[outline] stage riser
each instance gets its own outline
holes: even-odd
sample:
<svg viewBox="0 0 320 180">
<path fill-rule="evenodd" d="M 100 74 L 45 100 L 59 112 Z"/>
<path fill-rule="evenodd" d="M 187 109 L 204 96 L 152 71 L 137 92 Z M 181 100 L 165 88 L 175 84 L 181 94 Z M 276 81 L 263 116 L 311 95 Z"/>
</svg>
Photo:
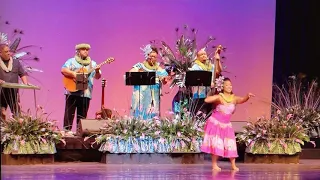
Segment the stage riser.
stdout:
<svg viewBox="0 0 320 180">
<path fill-rule="evenodd" d="M 75 161 L 88 162 L 100 162 L 103 158 L 103 153 L 98 151 L 98 147 L 96 144 L 93 149 L 90 144 L 94 141 L 91 137 L 87 142 L 83 142 L 83 138 L 78 137 L 66 138 L 66 146 L 61 144 L 57 145 L 57 154 L 55 154 L 55 161 L 60 162 L 71 162 Z M 300 155 L 300 159 L 320 159 L 320 142 L 317 148 L 306 149 L 306 147 L 309 147 L 311 143 L 307 143 L 303 148 L 302 152 Z M 116 154 L 111 154 L 115 156 L 110 156 L 108 161 L 117 164 L 121 164 L 126 161 L 124 159 L 129 158 L 124 156 L 129 154 L 122 155 Z M 242 144 L 238 144 L 238 153 L 239 157 L 236 160 L 239 162 L 244 162 L 245 146 Z M 207 154 L 203 154 L 204 162 L 208 162 L 211 161 L 211 155 Z M 149 162 L 143 159 L 149 159 L 147 158 L 143 158 L 140 160 L 133 159 L 137 162 L 145 162 Z M 221 158 L 220 161 L 229 161 L 229 158 Z M 318 139 L 311 139 L 317 143 L 319 142 Z M 174 160 L 166 160 L 168 163 Z M 203 153 L 194 153 L 196 155 Z M 140 154 L 147 156 L 149 154 Z M 102 160 L 105 161 L 107 162 L 107 160 Z"/>
<path fill-rule="evenodd" d="M 184 154 L 180 153 L 164 154 L 108 154 L 106 153 L 102 155 L 101 163 L 108 164 L 204 164 L 205 162 L 204 154 L 194 154 L 188 153 Z"/>
<path fill-rule="evenodd" d="M 299 158 L 300 160 L 299 154 L 291 155 L 267 155 L 253 154 L 245 153 L 244 163 L 248 163 L 263 164 L 272 164 L 276 163 L 287 164 L 299 164 Z"/>
<path fill-rule="evenodd" d="M 320 161 L 320 148 L 316 148 L 318 149 L 303 149 L 300 155 L 300 159 L 319 159 Z"/>
<path fill-rule="evenodd" d="M 320 149 L 320 138 L 309 138 L 311 139 L 309 140 L 314 142 L 316 146 L 315 145 L 315 148 L 313 144 L 309 142 L 304 144 L 302 147 L 302 149 Z"/>
<path fill-rule="evenodd" d="M 15 155 L 9 154 L 1 154 L 1 165 L 25 165 L 44 164 L 50 164 L 54 163 L 54 155 L 52 154 L 19 154 Z"/>
<path fill-rule="evenodd" d="M 57 153 L 55 155 L 55 161 L 58 162 L 73 162 L 77 161 L 84 162 L 101 162 L 102 154 L 104 154 L 96 149 L 57 149 Z"/>
</svg>

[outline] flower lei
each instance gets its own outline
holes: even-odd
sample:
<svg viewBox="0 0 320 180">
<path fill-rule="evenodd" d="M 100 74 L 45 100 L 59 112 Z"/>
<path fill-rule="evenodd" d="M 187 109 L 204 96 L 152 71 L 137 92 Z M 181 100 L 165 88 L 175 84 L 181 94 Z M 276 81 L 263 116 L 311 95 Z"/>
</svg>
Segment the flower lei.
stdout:
<svg viewBox="0 0 320 180">
<path fill-rule="evenodd" d="M 211 71 L 212 67 L 212 64 L 210 63 L 202 63 L 201 61 L 197 60 L 194 62 L 201 67 L 204 71 Z"/>
<path fill-rule="evenodd" d="M 228 99 L 223 93 L 219 93 L 219 94 L 227 103 L 231 103 L 233 101 L 234 97 L 233 93 Z"/>
<path fill-rule="evenodd" d="M 8 63 L 8 67 L 6 66 L 0 56 L 0 66 L 4 71 L 8 73 L 8 72 L 12 71 L 13 63 L 13 59 L 11 56 Z"/>
<path fill-rule="evenodd" d="M 85 59 L 84 60 L 82 59 L 77 55 L 75 55 L 75 60 L 80 64 L 84 66 L 86 66 L 90 64 L 91 62 L 91 58 L 89 56 Z"/>
<path fill-rule="evenodd" d="M 156 70 L 160 67 L 159 66 L 156 62 L 156 64 L 152 66 L 146 61 L 144 61 L 143 64 L 147 69 L 154 70 Z"/>
</svg>

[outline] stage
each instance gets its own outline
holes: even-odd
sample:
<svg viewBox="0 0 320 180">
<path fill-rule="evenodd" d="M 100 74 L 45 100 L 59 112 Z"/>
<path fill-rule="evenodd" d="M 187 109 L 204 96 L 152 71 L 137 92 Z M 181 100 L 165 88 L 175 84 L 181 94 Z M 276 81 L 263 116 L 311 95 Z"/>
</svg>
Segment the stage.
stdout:
<svg viewBox="0 0 320 180">
<path fill-rule="evenodd" d="M 13 180 L 17 179 L 32 180 L 44 180 L 66 179 L 70 180 L 87 179 L 103 180 L 104 179 L 120 180 L 133 179 L 145 180 L 158 179 L 197 180 L 226 179 L 235 179 L 239 180 L 256 179 L 305 179 L 312 180 L 320 177 L 320 160 L 301 160 L 301 164 L 297 165 L 293 164 L 289 164 L 284 166 L 281 164 L 251 164 L 237 163 L 240 170 L 239 172 L 230 171 L 230 162 L 219 162 L 222 172 L 215 172 L 211 170 L 211 165 L 209 161 L 203 164 L 182 164 L 176 165 L 172 164 L 168 165 L 139 165 L 127 164 L 109 165 L 94 162 L 80 163 L 56 163 L 48 165 L 18 166 L 2 166 L 2 171 L 1 180 Z"/>
<path fill-rule="evenodd" d="M 66 146 L 61 143 L 57 145 L 57 152 L 55 155 L 55 162 L 99 162 L 105 164 L 204 164 L 211 161 L 211 156 L 203 153 L 178 153 L 156 154 L 158 153 L 150 154 L 140 154 L 136 153 L 128 154 L 121 154 L 103 153 L 98 150 L 98 146 L 91 146 L 91 143 L 95 140 L 92 138 L 84 142 L 82 137 L 67 137 L 66 140 Z M 311 143 L 307 143 L 302 147 L 302 151 L 299 155 L 301 159 L 320 159 L 320 138 L 312 138 L 311 140 L 315 142 L 316 145 L 315 149 Z M 237 159 L 238 162 L 244 162 L 245 150 L 245 146 L 242 144 L 238 144 L 238 150 L 239 156 Z M 228 161 L 228 159 L 220 159 L 223 161 Z"/>
</svg>

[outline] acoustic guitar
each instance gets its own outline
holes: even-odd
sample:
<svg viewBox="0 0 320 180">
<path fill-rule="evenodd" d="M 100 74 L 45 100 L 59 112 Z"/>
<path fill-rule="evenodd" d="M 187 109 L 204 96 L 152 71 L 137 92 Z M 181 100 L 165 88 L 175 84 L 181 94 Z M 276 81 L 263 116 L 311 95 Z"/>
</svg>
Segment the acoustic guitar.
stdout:
<svg viewBox="0 0 320 180">
<path fill-rule="evenodd" d="M 77 80 L 75 78 L 67 77 L 69 76 L 64 76 L 63 78 L 63 82 L 65 89 L 71 92 L 75 92 L 79 90 L 78 88 L 77 90 Z M 101 63 L 95 67 L 88 70 L 87 69 L 83 67 L 76 71 L 77 74 L 82 75 L 80 74 L 85 74 L 88 78 L 88 75 L 96 69 L 96 67 L 100 67 L 106 64 L 109 64 L 113 62 L 115 58 L 111 57 Z M 86 82 L 81 82 L 86 84 L 88 83 L 86 79 Z"/>
<path fill-rule="evenodd" d="M 103 92 L 105 91 L 104 88 L 105 90 L 106 80 L 104 79 L 102 79 L 102 89 L 101 104 L 101 110 L 97 111 L 96 114 L 96 119 L 106 119 L 111 118 L 112 114 L 112 111 L 110 109 L 106 109 L 104 106 L 105 93 Z"/>
</svg>

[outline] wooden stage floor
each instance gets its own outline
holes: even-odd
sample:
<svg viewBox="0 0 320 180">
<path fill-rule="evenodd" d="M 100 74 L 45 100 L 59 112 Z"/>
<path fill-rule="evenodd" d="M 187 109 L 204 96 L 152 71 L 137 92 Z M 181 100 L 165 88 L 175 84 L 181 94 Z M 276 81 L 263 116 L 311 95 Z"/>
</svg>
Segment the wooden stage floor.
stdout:
<svg viewBox="0 0 320 180">
<path fill-rule="evenodd" d="M 264 179 L 268 179 L 275 180 L 279 179 L 294 180 L 306 179 L 307 180 L 320 179 L 320 160 L 308 160 L 302 159 L 299 165 L 291 164 L 249 164 L 237 163 L 241 171 L 235 172 L 230 170 L 230 163 L 226 162 L 220 162 L 220 166 L 223 170 L 219 172 L 212 172 L 210 162 L 203 164 L 193 164 L 185 165 L 181 164 L 159 165 L 152 164 L 144 165 L 136 165 L 132 164 L 128 165 L 114 165 L 91 162 L 82 162 L 58 163 L 47 165 L 37 165 L 1 166 L 1 180 L 16 180 L 20 179 L 27 180 L 58 180 L 62 179 L 73 180 L 102 180 L 106 179 L 111 180 L 127 180 L 131 179 L 142 180 L 154 180 L 158 179 L 165 180 L 200 180 L 223 179 L 255 180 Z"/>
</svg>

